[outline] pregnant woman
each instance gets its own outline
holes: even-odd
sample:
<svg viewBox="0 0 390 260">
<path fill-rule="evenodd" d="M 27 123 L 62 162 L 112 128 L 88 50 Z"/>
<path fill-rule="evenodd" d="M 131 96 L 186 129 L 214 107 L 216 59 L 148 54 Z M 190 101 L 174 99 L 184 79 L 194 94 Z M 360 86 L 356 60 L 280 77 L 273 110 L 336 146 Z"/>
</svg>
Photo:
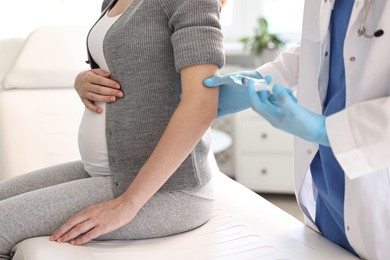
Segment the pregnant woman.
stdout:
<svg viewBox="0 0 390 260">
<path fill-rule="evenodd" d="M 52 241 L 83 244 L 93 239 L 138 239 L 160 237 L 184 232 L 200 226 L 209 219 L 213 207 L 212 178 L 207 158 L 210 148 L 210 137 L 207 131 L 217 113 L 218 89 L 204 88 L 202 83 L 204 79 L 217 74 L 219 68 L 223 66 L 224 58 L 219 18 L 222 2 L 218 0 L 116 0 L 104 2 L 101 16 L 88 35 L 87 44 L 92 70 L 80 73 L 76 79 L 76 84 L 116 84 L 124 95 L 113 103 L 98 102 L 100 113 L 95 113 L 86 109 L 80 126 L 79 141 L 81 160 L 51 167 L 0 182 L 0 259 L 9 259 L 12 246 L 27 238 L 48 235 Z"/>
</svg>

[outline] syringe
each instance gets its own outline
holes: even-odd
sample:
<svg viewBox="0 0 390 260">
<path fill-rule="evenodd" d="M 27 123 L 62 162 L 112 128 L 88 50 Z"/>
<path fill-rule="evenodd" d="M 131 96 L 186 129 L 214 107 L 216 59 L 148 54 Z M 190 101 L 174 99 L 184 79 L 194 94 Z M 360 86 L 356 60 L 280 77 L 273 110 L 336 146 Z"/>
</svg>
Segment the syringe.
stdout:
<svg viewBox="0 0 390 260">
<path fill-rule="evenodd" d="M 272 92 L 272 86 L 268 84 L 266 80 L 264 79 L 260 79 L 250 78 L 253 82 L 254 83 L 253 85 L 256 92 L 258 92 L 264 90 Z M 244 78 L 246 77 L 242 78 L 242 82 L 243 86 L 247 87 L 248 85 L 249 78 Z"/>
</svg>

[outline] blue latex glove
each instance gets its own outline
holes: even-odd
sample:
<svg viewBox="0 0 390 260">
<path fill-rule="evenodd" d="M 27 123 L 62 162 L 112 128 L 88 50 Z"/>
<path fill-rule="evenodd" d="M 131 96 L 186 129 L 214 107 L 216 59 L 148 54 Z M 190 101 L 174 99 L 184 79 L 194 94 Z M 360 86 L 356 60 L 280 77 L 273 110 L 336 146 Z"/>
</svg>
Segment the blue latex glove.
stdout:
<svg viewBox="0 0 390 260">
<path fill-rule="evenodd" d="M 256 71 L 242 71 L 244 72 L 239 72 L 216 76 L 204 80 L 204 85 L 207 87 L 216 87 L 220 86 L 219 95 L 218 109 L 218 113 L 217 118 L 244 110 L 251 107 L 251 103 L 248 96 L 246 88 L 243 84 L 243 78 L 250 79 L 250 78 L 257 79 L 263 79 L 260 73 Z M 288 92 L 292 99 L 296 100 L 291 89 L 287 88 L 286 91 Z M 264 78 L 269 84 L 272 80 L 270 76 L 267 76 Z"/>
<path fill-rule="evenodd" d="M 312 112 L 304 108 L 297 103 L 283 86 L 275 85 L 272 89 L 272 94 L 268 91 L 263 91 L 257 92 L 254 90 L 253 81 L 249 80 L 247 89 L 249 98 L 253 109 L 268 121 L 275 127 L 309 141 L 317 143 L 326 146 L 330 146 L 325 126 L 325 117 Z"/>
<path fill-rule="evenodd" d="M 217 118 L 219 118 L 226 115 L 231 114 L 250 108 L 251 104 L 247 94 L 246 88 L 242 84 L 242 80 L 244 77 L 249 78 L 262 79 L 262 76 L 256 71 L 244 71 L 223 75 L 215 76 L 211 78 L 204 80 L 204 85 L 207 87 L 216 87 L 220 86 L 219 94 L 218 113 Z"/>
</svg>

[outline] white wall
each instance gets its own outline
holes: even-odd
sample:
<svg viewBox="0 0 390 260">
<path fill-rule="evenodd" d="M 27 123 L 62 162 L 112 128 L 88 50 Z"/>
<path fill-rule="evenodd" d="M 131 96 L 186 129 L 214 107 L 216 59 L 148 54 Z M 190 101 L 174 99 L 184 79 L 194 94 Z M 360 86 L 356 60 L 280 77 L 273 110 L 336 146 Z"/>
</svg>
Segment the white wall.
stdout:
<svg viewBox="0 0 390 260">
<path fill-rule="evenodd" d="M 81 24 L 90 25 L 96 20 L 100 12 L 100 7 L 103 0 L 27 0 L 9 1 L 1 0 L 2 13 L 0 16 L 0 39 L 24 36 L 37 27 L 52 24 Z M 260 16 L 264 16 L 269 20 L 270 30 L 286 37 L 294 39 L 299 35 L 301 27 L 303 4 L 304 0 L 228 0 L 227 5 L 223 8 L 222 17 L 223 28 L 227 42 L 237 42 L 239 38 L 246 36 L 251 35 L 257 20 Z"/>
<path fill-rule="evenodd" d="M 16 0 L 18 1 L 11 0 L 7 1 L 1 0 L 0 31 L 0 40 L 3 39 L 25 37 L 33 30 L 38 27 L 53 24 L 73 24 L 92 25 L 94 21 L 98 18 L 100 12 L 101 0 Z"/>
</svg>

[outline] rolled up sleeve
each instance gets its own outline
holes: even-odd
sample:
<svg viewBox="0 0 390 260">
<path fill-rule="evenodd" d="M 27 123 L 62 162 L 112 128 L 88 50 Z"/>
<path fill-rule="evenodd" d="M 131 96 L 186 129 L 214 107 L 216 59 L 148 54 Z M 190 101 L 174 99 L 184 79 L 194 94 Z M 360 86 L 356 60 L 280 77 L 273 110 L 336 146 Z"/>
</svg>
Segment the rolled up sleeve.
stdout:
<svg viewBox="0 0 390 260">
<path fill-rule="evenodd" d="M 167 13 L 169 20 L 169 25 L 173 33 L 171 37 L 175 61 L 175 67 L 178 72 L 182 69 L 189 66 L 199 64 L 214 64 L 221 68 L 224 66 L 225 60 L 223 45 L 223 36 L 219 20 L 221 8 L 220 0 L 171 0 L 169 1 L 162 1 L 162 4 Z"/>
</svg>

